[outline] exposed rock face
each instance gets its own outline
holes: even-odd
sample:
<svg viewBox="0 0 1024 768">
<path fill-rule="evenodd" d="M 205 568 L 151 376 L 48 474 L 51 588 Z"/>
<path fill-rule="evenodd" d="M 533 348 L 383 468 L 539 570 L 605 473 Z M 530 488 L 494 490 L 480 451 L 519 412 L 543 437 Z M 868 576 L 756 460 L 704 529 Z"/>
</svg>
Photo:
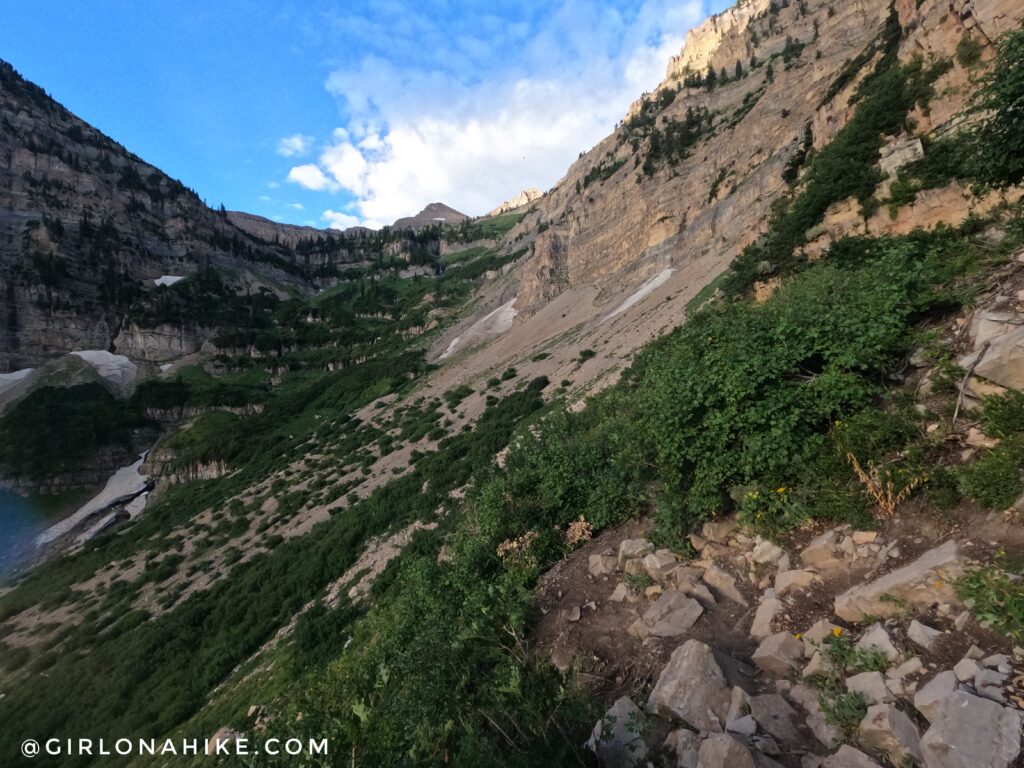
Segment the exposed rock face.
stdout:
<svg viewBox="0 0 1024 768">
<path fill-rule="evenodd" d="M 519 193 L 519 194 L 490 211 L 486 216 L 495 216 L 514 211 L 518 209 L 522 208 L 539 199 L 543 196 L 543 192 L 535 188 L 528 188 Z"/>
<path fill-rule="evenodd" d="M 712 16 L 693 29 L 687 32 L 682 52 L 670 60 L 666 76 L 667 80 L 680 79 L 688 72 L 704 73 L 712 65 L 716 70 L 726 66 L 732 66 L 736 60 L 747 61 L 755 50 L 746 33 L 751 20 L 768 10 L 769 0 L 747 0 L 738 3 L 719 14 Z"/>
<path fill-rule="evenodd" d="M 393 225 L 393 229 L 416 229 L 441 223 L 450 224 L 458 224 L 469 219 L 466 215 L 440 202 L 429 203 L 419 214 L 413 216 L 401 218 L 395 221 Z"/>
</svg>

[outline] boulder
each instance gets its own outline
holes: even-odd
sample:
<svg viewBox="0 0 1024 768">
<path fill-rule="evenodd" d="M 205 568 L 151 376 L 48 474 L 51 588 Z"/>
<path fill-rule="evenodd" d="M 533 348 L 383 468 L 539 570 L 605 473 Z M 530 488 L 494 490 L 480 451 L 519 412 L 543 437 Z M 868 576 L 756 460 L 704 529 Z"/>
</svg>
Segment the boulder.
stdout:
<svg viewBox="0 0 1024 768">
<path fill-rule="evenodd" d="M 894 765 L 901 765 L 905 761 L 921 762 L 920 735 L 913 721 L 904 713 L 891 704 L 884 703 L 872 705 L 862 720 L 859 727 L 860 742 L 866 746 L 871 747 L 885 753 Z"/>
<path fill-rule="evenodd" d="M 747 607 L 749 603 L 736 586 L 736 578 L 712 563 L 705 571 L 703 575 L 704 581 L 713 589 L 726 598 Z"/>
<path fill-rule="evenodd" d="M 888 633 L 881 624 L 875 623 L 866 630 L 856 645 L 857 648 L 863 650 L 874 650 L 882 652 L 889 661 L 894 661 L 898 659 L 900 655 L 899 650 L 894 646 Z"/>
<path fill-rule="evenodd" d="M 674 571 L 677 566 L 678 560 L 675 554 L 666 549 L 662 549 L 644 556 L 642 562 L 645 570 L 652 579 L 659 582 L 663 581 Z"/>
<path fill-rule="evenodd" d="M 623 582 L 619 582 L 609 597 L 610 601 L 620 603 L 629 599 L 630 593 L 629 587 Z"/>
<path fill-rule="evenodd" d="M 801 638 L 804 646 L 804 653 L 806 657 L 811 657 L 823 647 L 827 638 L 832 637 L 835 630 L 841 630 L 841 628 L 826 619 L 820 619 L 802 634 Z"/>
<path fill-rule="evenodd" d="M 756 665 L 769 675 L 780 678 L 789 676 L 792 670 L 797 669 L 803 656 L 803 644 L 788 632 L 779 632 L 764 639 L 753 654 L 752 659 Z"/>
<path fill-rule="evenodd" d="M 617 564 L 617 559 L 615 555 L 607 554 L 591 554 L 588 559 L 588 569 L 591 576 L 598 578 L 612 575 L 616 572 Z"/>
<path fill-rule="evenodd" d="M 796 592 L 807 588 L 817 581 L 821 580 L 819 576 L 810 571 L 802 570 L 788 570 L 779 573 L 775 578 L 774 587 L 776 595 L 780 597 L 788 592 Z"/>
<path fill-rule="evenodd" d="M 978 673 L 985 669 L 979 662 L 973 659 L 965 658 L 956 664 L 953 671 L 957 679 L 962 682 L 972 682 Z"/>
<path fill-rule="evenodd" d="M 772 625 L 773 619 L 783 610 L 783 605 L 782 601 L 774 597 L 768 597 L 763 600 L 756 611 L 750 631 L 750 636 L 761 641 L 773 633 Z"/>
<path fill-rule="evenodd" d="M 675 751 L 676 755 L 676 768 L 698 768 L 699 750 L 702 740 L 700 735 L 688 729 L 680 729 L 671 733 L 666 740 L 666 746 Z"/>
<path fill-rule="evenodd" d="M 922 609 L 937 603 L 956 604 L 958 600 L 950 583 L 964 573 L 964 562 L 956 542 L 950 541 L 925 553 L 911 563 L 868 583 L 855 586 L 835 598 L 834 609 L 837 616 L 848 621 L 863 621 L 867 616 L 888 617 L 896 615 L 907 609 Z"/>
<path fill-rule="evenodd" d="M 797 704 L 807 713 L 806 724 L 817 739 L 829 749 L 841 739 L 841 733 L 838 728 L 828 723 L 820 705 L 817 691 L 803 684 L 792 685 L 787 695 L 789 699 Z"/>
<path fill-rule="evenodd" d="M 781 695 L 775 693 L 750 697 L 749 704 L 752 717 L 762 729 L 780 741 L 789 745 L 800 745 L 802 740 L 796 724 L 797 720 L 797 713 Z"/>
<path fill-rule="evenodd" d="M 1004 387 L 1016 389 L 1024 389 L 1024 325 L 1015 313 L 1005 312 L 978 312 L 971 326 L 975 336 L 975 348 L 961 358 L 961 364 L 966 367 L 973 363 L 985 342 L 989 341 L 990 345 L 984 357 L 974 370 L 975 374 Z"/>
<path fill-rule="evenodd" d="M 879 768 L 878 764 L 862 752 L 851 746 L 847 745 L 842 745 L 836 753 L 824 759 L 820 764 L 821 768 Z"/>
<path fill-rule="evenodd" d="M 605 768 L 630 768 L 644 761 L 647 755 L 647 746 L 643 738 L 643 728 L 644 714 L 627 695 L 618 699 L 595 726 L 585 746 L 597 755 L 599 764 Z"/>
<path fill-rule="evenodd" d="M 1008 768 L 1014 764 L 1020 753 L 1021 732 L 1024 725 L 1021 712 L 962 691 L 955 691 L 940 707 L 921 741 L 920 748 L 928 768 Z"/>
<path fill-rule="evenodd" d="M 629 633 L 642 639 L 650 636 L 666 638 L 679 636 L 688 631 L 703 613 L 703 608 L 698 602 L 677 591 L 668 591 L 660 595 L 655 601 L 629 629 Z"/>
<path fill-rule="evenodd" d="M 917 692 L 913 700 L 915 708 L 931 723 L 937 717 L 942 705 L 959 688 L 954 671 L 944 671 L 937 675 Z"/>
<path fill-rule="evenodd" d="M 710 736 L 702 743 L 699 751 L 698 768 L 757 768 L 754 758 L 749 748 L 732 736 L 724 733 L 717 733 Z"/>
<path fill-rule="evenodd" d="M 805 567 L 825 572 L 843 567 L 843 561 L 838 552 L 838 546 L 840 538 L 838 529 L 833 529 L 820 535 L 810 542 L 800 553 L 800 559 Z"/>
<path fill-rule="evenodd" d="M 846 687 L 851 692 L 857 692 L 861 694 L 868 705 L 888 702 L 892 698 L 884 677 L 879 671 L 868 671 L 849 677 L 846 681 Z"/>
<path fill-rule="evenodd" d="M 941 631 L 928 626 L 916 620 L 911 621 L 907 633 L 910 640 L 926 650 L 931 650 L 939 637 L 943 634 Z"/>
<path fill-rule="evenodd" d="M 679 718 L 702 732 L 720 731 L 729 708 L 730 691 L 720 667 L 715 660 L 711 648 L 698 640 L 690 639 L 674 651 L 651 693 L 646 706 L 648 712 L 665 717 Z"/>
<path fill-rule="evenodd" d="M 751 552 L 752 560 L 757 564 L 775 563 L 781 558 L 784 552 L 779 546 L 768 540 L 762 539 L 758 536 L 758 540 Z"/>
<path fill-rule="evenodd" d="M 758 724 L 750 714 L 731 720 L 727 720 L 725 730 L 729 733 L 733 733 L 748 737 L 754 735 L 757 731 Z"/>
<path fill-rule="evenodd" d="M 618 568 L 624 568 L 626 561 L 642 558 L 654 551 L 653 545 L 645 539 L 625 539 L 620 544 L 618 554 Z"/>
<path fill-rule="evenodd" d="M 803 668 L 802 676 L 806 678 L 818 675 L 827 675 L 831 673 L 833 669 L 833 665 L 829 657 L 819 651 L 815 651 L 807 665 Z"/>
</svg>

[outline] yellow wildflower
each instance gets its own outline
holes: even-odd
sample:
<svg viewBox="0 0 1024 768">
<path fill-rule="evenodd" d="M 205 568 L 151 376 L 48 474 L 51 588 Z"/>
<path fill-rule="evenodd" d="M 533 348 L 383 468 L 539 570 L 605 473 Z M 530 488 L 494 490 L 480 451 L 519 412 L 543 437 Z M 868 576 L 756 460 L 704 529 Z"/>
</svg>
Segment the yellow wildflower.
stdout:
<svg viewBox="0 0 1024 768">
<path fill-rule="evenodd" d="M 842 629 L 838 627 L 834 627 L 832 631 L 832 633 L 836 638 L 840 637 L 842 633 Z"/>
</svg>

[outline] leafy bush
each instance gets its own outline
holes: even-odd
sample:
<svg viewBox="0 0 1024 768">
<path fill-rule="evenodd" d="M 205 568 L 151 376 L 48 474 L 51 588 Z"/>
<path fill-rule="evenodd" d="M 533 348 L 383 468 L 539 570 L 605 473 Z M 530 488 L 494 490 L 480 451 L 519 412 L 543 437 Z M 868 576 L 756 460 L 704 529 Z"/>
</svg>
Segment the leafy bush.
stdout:
<svg viewBox="0 0 1024 768">
<path fill-rule="evenodd" d="M 972 462 L 959 468 L 958 475 L 960 488 L 964 494 L 988 509 L 1003 510 L 1012 505 L 1024 490 L 1022 479 L 1022 467 L 1024 467 L 1024 447 L 1020 440 L 1005 440 L 999 445 Z"/>
</svg>

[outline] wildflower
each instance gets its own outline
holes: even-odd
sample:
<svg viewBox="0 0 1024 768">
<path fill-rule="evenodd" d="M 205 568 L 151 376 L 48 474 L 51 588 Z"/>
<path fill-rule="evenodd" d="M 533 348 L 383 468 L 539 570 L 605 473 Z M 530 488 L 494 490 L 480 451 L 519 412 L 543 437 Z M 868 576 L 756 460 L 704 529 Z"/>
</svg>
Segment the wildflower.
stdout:
<svg viewBox="0 0 1024 768">
<path fill-rule="evenodd" d="M 786 492 L 786 487 L 782 486 L 784 487 L 779 487 L 776 492 L 780 494 L 782 494 Z"/>
<path fill-rule="evenodd" d="M 795 633 L 794 635 L 795 639 L 800 640 L 802 639 L 802 633 Z"/>
<path fill-rule="evenodd" d="M 834 627 L 832 631 L 833 636 L 837 638 L 841 636 L 842 632 L 842 629 L 838 627 Z"/>
</svg>

